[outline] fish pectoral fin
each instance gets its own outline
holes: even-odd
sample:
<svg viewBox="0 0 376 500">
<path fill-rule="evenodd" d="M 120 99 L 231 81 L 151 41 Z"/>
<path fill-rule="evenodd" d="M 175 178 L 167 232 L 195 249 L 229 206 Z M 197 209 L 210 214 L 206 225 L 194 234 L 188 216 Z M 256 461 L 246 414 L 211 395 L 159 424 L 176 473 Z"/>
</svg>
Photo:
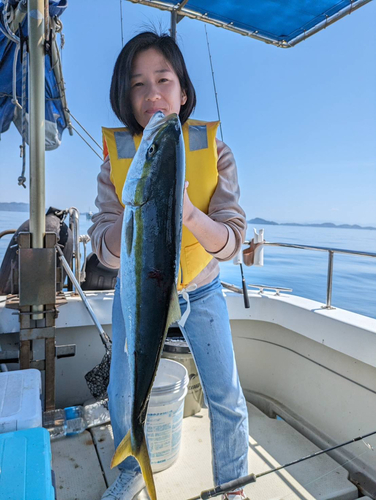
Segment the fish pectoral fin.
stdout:
<svg viewBox="0 0 376 500">
<path fill-rule="evenodd" d="M 130 256 L 132 249 L 133 242 L 134 224 L 134 211 L 131 209 L 127 208 L 126 212 L 124 216 L 125 217 L 124 226 L 124 235 L 126 246 L 127 251 L 127 255 Z"/>
<path fill-rule="evenodd" d="M 134 451 L 132 448 L 131 439 L 131 431 L 129 431 L 117 448 L 111 463 L 111 468 L 115 467 L 129 456 L 134 456 L 139 463 L 148 493 L 151 500 L 157 500 L 155 486 L 146 441 L 144 433 L 142 433 L 142 441 L 138 451 Z"/>
<path fill-rule="evenodd" d="M 176 286 L 175 284 L 172 292 L 167 320 L 167 329 L 169 328 L 172 323 L 178 322 L 181 318 L 181 312 L 180 308 L 178 295 Z"/>
</svg>

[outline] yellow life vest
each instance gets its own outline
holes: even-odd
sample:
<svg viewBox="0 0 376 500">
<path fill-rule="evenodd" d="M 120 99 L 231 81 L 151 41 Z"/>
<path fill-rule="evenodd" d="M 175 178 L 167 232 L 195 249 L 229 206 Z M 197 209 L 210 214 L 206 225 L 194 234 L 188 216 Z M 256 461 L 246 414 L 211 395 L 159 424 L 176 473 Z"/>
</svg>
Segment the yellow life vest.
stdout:
<svg viewBox="0 0 376 500">
<path fill-rule="evenodd" d="M 216 134 L 219 122 L 207 122 L 189 119 L 182 127 L 185 146 L 186 160 L 186 178 L 189 182 L 189 197 L 193 204 L 207 215 L 210 200 L 216 188 L 218 180 Z M 102 127 L 104 151 L 104 157 L 109 155 L 111 167 L 110 179 L 113 184 L 120 203 L 122 204 L 122 191 L 130 165 L 142 139 L 142 134 L 132 136 L 127 128 L 108 128 Z M 178 290 L 183 289 L 206 267 L 213 257 L 209 254 L 190 231 L 183 225 L 178 285 Z"/>
</svg>

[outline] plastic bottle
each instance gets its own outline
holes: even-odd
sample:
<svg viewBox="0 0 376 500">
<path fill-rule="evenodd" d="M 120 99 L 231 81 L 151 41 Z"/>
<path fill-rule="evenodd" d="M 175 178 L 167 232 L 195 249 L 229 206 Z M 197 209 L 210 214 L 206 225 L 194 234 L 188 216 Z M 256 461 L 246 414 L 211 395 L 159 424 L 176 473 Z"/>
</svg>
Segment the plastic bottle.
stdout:
<svg viewBox="0 0 376 500">
<path fill-rule="evenodd" d="M 61 437 L 74 435 L 82 432 L 88 428 L 106 423 L 110 421 L 109 410 L 100 402 L 95 401 L 87 403 L 83 406 L 80 405 L 68 407 L 61 409 L 48 411 L 43 413 L 43 426 L 49 431 L 51 439 L 56 439 Z"/>
<path fill-rule="evenodd" d="M 84 417 L 87 423 L 88 428 L 95 426 L 104 424 L 110 422 L 110 416 L 108 408 L 107 409 L 108 400 L 100 401 L 92 400 L 88 400 L 90 401 L 85 402 L 83 408 L 84 413 Z"/>
</svg>

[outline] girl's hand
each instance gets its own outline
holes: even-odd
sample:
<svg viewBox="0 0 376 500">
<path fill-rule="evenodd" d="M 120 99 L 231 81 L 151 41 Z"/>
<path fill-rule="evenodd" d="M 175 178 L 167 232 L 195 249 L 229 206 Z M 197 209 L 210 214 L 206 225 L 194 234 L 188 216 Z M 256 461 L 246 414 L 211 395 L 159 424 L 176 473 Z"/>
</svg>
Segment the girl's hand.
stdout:
<svg viewBox="0 0 376 500">
<path fill-rule="evenodd" d="M 195 209 L 195 207 L 192 203 L 187 192 L 187 189 L 189 185 L 189 181 L 185 181 L 184 193 L 183 204 L 183 224 L 186 224 L 191 219 Z"/>
<path fill-rule="evenodd" d="M 213 220 L 198 208 L 194 206 L 189 197 L 187 190 L 189 182 L 185 181 L 183 205 L 183 223 L 203 247 L 210 253 L 214 253 L 220 251 L 225 246 L 228 239 L 229 232 L 225 225 Z"/>
<path fill-rule="evenodd" d="M 263 243 L 255 243 L 253 238 L 250 243 L 249 247 L 243 250 L 243 261 L 246 266 L 250 266 L 254 265 L 254 260 L 255 250 L 261 245 L 263 245 Z"/>
</svg>

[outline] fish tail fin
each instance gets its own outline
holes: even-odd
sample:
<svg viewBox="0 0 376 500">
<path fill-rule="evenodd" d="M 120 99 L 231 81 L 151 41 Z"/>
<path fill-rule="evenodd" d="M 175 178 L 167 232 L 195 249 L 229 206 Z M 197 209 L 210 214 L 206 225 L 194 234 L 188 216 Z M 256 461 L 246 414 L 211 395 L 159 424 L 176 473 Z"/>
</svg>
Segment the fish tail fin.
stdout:
<svg viewBox="0 0 376 500">
<path fill-rule="evenodd" d="M 123 439 L 117 448 L 111 462 L 111 469 L 117 466 L 118 465 L 129 456 L 134 454 L 133 453 L 131 441 L 131 431 L 129 431 L 125 437 Z"/>
<path fill-rule="evenodd" d="M 157 500 L 151 465 L 144 432 L 142 432 L 142 441 L 138 451 L 133 451 L 131 440 L 131 431 L 129 431 L 117 448 L 111 463 L 111 468 L 115 467 L 129 456 L 134 456 L 137 460 L 139 462 L 147 490 L 151 500 Z"/>
<path fill-rule="evenodd" d="M 146 488 L 151 500 L 157 500 L 156 492 L 150 460 L 146 442 L 145 436 L 144 434 L 142 443 L 139 452 L 136 457 L 140 465 L 142 472 L 143 477 L 146 485 Z"/>
</svg>

